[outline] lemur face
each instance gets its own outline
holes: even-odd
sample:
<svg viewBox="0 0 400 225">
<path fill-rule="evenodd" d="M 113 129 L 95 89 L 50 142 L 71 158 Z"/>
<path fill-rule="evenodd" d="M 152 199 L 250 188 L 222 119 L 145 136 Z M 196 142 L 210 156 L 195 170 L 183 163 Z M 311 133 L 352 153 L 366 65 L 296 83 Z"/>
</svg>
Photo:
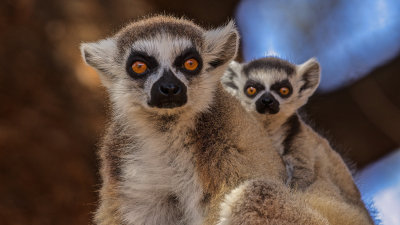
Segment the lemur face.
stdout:
<svg viewBox="0 0 400 225">
<path fill-rule="evenodd" d="M 272 57 L 264 58 L 252 61 L 246 64 L 240 64 L 232 62 L 222 78 L 222 83 L 226 90 L 239 99 L 248 111 L 254 111 L 263 114 L 281 114 L 290 115 L 300 107 L 305 104 L 308 99 L 318 86 L 320 77 L 320 70 L 318 62 L 313 58 L 301 65 L 295 65 L 280 59 Z"/>
<path fill-rule="evenodd" d="M 124 28 L 113 37 L 95 43 L 83 44 L 81 48 L 83 57 L 87 63 L 95 68 L 100 72 L 103 84 L 108 88 L 113 104 L 120 108 L 139 108 L 149 111 L 172 113 L 187 108 L 198 110 L 205 107 L 211 100 L 213 91 L 222 73 L 228 63 L 236 54 L 238 42 L 238 35 L 233 23 L 229 23 L 225 26 L 218 29 L 206 31 L 187 20 L 163 16 L 158 16 L 133 23 Z"/>
<path fill-rule="evenodd" d="M 140 93 L 137 93 L 142 100 L 141 104 L 146 107 L 167 108 L 165 109 L 184 106 L 187 102 L 188 98 L 188 87 L 194 83 L 199 82 L 204 77 L 203 62 L 203 57 L 201 57 L 201 50 L 193 43 L 189 39 L 172 37 L 165 34 L 153 38 L 149 38 L 145 41 L 139 41 L 132 44 L 130 49 L 126 53 L 125 60 L 126 75 L 130 78 L 129 82 L 123 82 L 126 89 L 134 89 Z"/>
</svg>

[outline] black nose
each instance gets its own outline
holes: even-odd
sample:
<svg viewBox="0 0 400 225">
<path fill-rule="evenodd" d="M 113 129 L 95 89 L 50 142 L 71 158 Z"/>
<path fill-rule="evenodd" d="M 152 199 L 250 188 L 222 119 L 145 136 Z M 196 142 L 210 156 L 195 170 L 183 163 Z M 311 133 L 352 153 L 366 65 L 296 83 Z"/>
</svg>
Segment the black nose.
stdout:
<svg viewBox="0 0 400 225">
<path fill-rule="evenodd" d="M 167 108 L 172 109 L 170 108 L 180 107 L 186 104 L 187 100 L 187 89 L 184 83 L 177 78 L 174 73 L 170 70 L 165 70 L 159 80 L 154 83 L 151 89 L 151 97 L 148 103 L 148 105 L 152 107 L 163 108 Z"/>
<path fill-rule="evenodd" d="M 261 101 L 264 105 L 268 106 L 272 105 L 274 101 L 273 100 L 273 99 L 269 97 L 266 97 L 261 100 Z"/>
<path fill-rule="evenodd" d="M 162 83 L 164 84 L 160 84 L 159 90 L 162 94 L 167 96 L 178 95 L 181 91 L 181 90 L 180 86 L 170 83 Z"/>
</svg>

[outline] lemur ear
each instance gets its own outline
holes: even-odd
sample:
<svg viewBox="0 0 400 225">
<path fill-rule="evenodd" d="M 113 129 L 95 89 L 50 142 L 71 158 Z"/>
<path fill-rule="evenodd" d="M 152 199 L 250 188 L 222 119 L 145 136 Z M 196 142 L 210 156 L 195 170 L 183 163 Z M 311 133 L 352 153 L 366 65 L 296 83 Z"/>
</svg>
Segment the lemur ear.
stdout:
<svg viewBox="0 0 400 225">
<path fill-rule="evenodd" d="M 81 53 L 84 60 L 87 64 L 100 71 L 100 72 L 107 73 L 107 69 L 110 68 L 113 61 L 115 49 L 117 49 L 116 46 L 116 42 L 111 38 L 107 39 L 101 40 L 100 41 L 91 43 L 82 43 L 80 47 Z"/>
<path fill-rule="evenodd" d="M 319 84 L 320 80 L 320 66 L 318 62 L 315 58 L 310 59 L 304 63 L 298 66 L 298 70 L 297 75 L 299 80 L 302 81 L 302 85 L 299 90 L 299 94 L 300 94 L 307 97 L 311 96 L 317 88 Z"/>
<path fill-rule="evenodd" d="M 225 64 L 231 60 L 235 58 L 238 50 L 239 40 L 239 35 L 237 30 L 233 21 L 229 21 L 227 25 L 214 29 L 205 32 L 205 53 L 210 59 L 210 64 L 212 68 L 216 68 L 220 66 Z"/>
<path fill-rule="evenodd" d="M 82 57 L 85 62 L 92 67 L 99 71 L 101 83 L 106 87 L 109 88 L 111 84 L 110 79 L 111 72 L 110 69 L 113 68 L 113 62 L 115 54 L 116 44 L 114 39 L 108 38 L 110 39 L 99 40 L 101 41 L 90 43 L 82 43 L 80 47 Z"/>
<path fill-rule="evenodd" d="M 234 96 L 238 94 L 240 90 L 239 89 L 240 83 L 239 79 L 240 79 L 239 75 L 241 71 L 241 64 L 235 61 L 232 61 L 229 65 L 227 69 L 221 79 L 222 86 L 223 86 L 226 91 Z"/>
</svg>

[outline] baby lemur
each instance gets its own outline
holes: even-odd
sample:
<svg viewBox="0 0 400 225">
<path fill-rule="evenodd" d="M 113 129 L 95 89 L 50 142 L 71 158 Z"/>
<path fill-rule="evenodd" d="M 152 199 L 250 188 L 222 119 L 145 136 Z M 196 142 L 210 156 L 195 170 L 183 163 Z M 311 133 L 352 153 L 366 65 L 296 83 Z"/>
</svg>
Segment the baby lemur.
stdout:
<svg viewBox="0 0 400 225">
<path fill-rule="evenodd" d="M 270 138 L 263 131 L 262 125 L 245 111 L 238 100 L 225 91 L 220 83 L 220 79 L 231 60 L 236 56 L 238 45 L 238 33 L 232 21 L 217 29 L 205 30 L 188 20 L 165 16 L 156 16 L 133 22 L 125 27 L 112 37 L 92 43 L 81 44 L 82 55 L 86 63 L 96 69 L 109 94 L 112 110 L 112 117 L 100 150 L 102 186 L 100 192 L 100 203 L 95 216 L 95 224 L 171 225 L 188 224 L 192 225 L 217 223 L 219 205 L 224 195 L 248 179 L 267 178 L 283 188 L 286 177 L 285 166 L 276 150 L 272 147 Z"/>
<path fill-rule="evenodd" d="M 272 140 L 275 147 L 284 160 L 288 174 L 287 184 L 296 193 L 304 194 L 301 198 L 311 207 L 315 209 L 327 219 L 330 224 L 373 224 L 371 219 L 362 201 L 358 190 L 347 167 L 340 156 L 332 149 L 327 140 L 318 134 L 299 117 L 297 110 L 306 103 L 308 99 L 314 92 L 318 86 L 320 78 L 320 66 L 314 58 L 300 65 L 295 65 L 281 59 L 273 57 L 266 57 L 243 64 L 232 62 L 222 78 L 223 85 L 226 90 L 242 102 L 243 107 L 261 123 Z M 224 207 L 229 207 L 223 210 L 223 221 L 233 220 L 231 214 L 233 209 L 232 196 L 239 200 L 244 208 L 236 209 L 240 218 L 246 217 L 239 212 L 244 212 L 249 205 L 258 205 L 254 202 L 249 204 L 251 194 L 263 188 L 260 181 L 256 183 L 247 183 L 247 190 L 243 186 L 241 191 L 235 190 L 243 194 L 242 199 L 237 197 L 238 193 L 234 193 L 227 197 Z M 254 220 L 260 219 L 258 214 Z M 244 224 L 254 224 L 250 222 Z M 227 222 L 222 224 L 231 224 Z"/>
</svg>

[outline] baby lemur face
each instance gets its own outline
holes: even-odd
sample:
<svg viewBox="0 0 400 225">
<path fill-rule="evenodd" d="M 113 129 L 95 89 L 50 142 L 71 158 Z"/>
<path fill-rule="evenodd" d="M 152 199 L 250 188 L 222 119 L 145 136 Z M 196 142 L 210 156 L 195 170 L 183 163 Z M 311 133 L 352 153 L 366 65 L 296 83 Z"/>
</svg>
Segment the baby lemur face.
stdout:
<svg viewBox="0 0 400 225">
<path fill-rule="evenodd" d="M 238 42 L 238 35 L 235 27 L 232 22 L 221 28 L 207 31 L 187 20 L 164 16 L 156 16 L 133 23 L 124 28 L 113 37 L 93 43 L 83 43 L 81 49 L 84 60 L 91 66 L 97 69 L 100 73 L 102 82 L 109 92 L 114 106 L 125 111 L 139 109 L 161 113 L 173 113 L 184 108 L 190 108 L 201 111 L 211 101 L 212 92 L 228 63 L 236 54 Z"/>
<path fill-rule="evenodd" d="M 294 113 L 300 107 L 305 104 L 308 99 L 318 86 L 320 78 L 320 68 L 318 63 L 315 59 L 311 59 L 301 65 L 295 65 L 281 59 L 272 57 L 267 57 L 252 61 L 246 64 L 240 64 L 236 62 L 232 62 L 222 78 L 222 83 L 225 89 L 240 100 L 245 108 L 249 111 L 255 111 L 261 114 L 276 114 L 280 112 L 288 116 Z"/>
</svg>

